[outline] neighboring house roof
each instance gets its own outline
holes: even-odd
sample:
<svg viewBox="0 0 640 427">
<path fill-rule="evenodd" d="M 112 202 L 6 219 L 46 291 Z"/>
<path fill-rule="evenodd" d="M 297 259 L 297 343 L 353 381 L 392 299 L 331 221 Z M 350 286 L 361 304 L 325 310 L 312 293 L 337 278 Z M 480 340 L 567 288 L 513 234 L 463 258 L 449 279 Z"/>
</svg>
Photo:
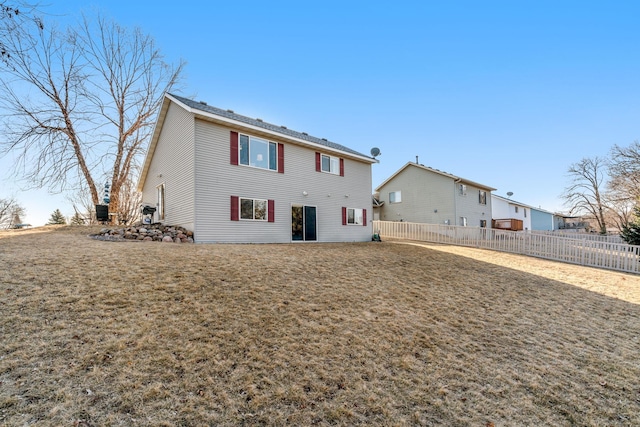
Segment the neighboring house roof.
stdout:
<svg viewBox="0 0 640 427">
<path fill-rule="evenodd" d="M 138 186 L 138 190 L 142 189 L 158 140 L 170 102 L 174 102 L 190 112 L 205 119 L 231 126 L 260 130 L 265 133 L 281 136 L 292 142 L 318 150 L 333 152 L 343 156 L 370 163 L 379 162 L 374 158 L 323 138 L 313 137 L 304 132 L 293 131 L 284 126 L 279 126 L 265 122 L 260 119 L 251 118 L 237 114 L 231 110 L 225 110 L 210 106 L 206 102 L 198 101 L 172 94 L 166 94 L 163 102 L 149 147 Z"/>
<path fill-rule="evenodd" d="M 377 191 L 403 171 L 409 167 L 416 167 L 423 170 L 438 174 L 443 176 L 448 177 L 460 183 L 473 186 L 479 188 L 489 191 L 495 191 L 496 189 L 488 186 L 453 175 L 436 169 L 412 162 L 409 162 L 401 168 L 388 178 L 374 190 Z"/>
<path fill-rule="evenodd" d="M 541 212 L 547 213 L 553 215 L 557 215 L 552 212 L 539 208 L 519 202 L 515 201 L 511 199 L 500 196 L 492 193 L 492 195 L 491 193 L 492 198 L 500 199 L 509 203 L 512 204 L 524 207 L 535 210 Z"/>
</svg>

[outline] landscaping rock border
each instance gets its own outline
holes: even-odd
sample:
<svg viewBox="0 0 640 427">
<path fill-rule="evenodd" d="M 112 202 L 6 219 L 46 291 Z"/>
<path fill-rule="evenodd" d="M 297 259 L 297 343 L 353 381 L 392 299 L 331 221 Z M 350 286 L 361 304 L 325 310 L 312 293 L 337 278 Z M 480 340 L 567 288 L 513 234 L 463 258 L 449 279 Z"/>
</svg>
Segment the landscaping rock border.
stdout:
<svg viewBox="0 0 640 427">
<path fill-rule="evenodd" d="M 144 225 L 132 226 L 124 228 L 102 228 L 98 234 L 91 235 L 92 238 L 105 241 L 137 241 L 150 242 L 179 243 L 194 243 L 193 232 L 182 227 L 176 226 L 168 226 L 160 224 L 155 224 L 151 225 Z"/>
</svg>

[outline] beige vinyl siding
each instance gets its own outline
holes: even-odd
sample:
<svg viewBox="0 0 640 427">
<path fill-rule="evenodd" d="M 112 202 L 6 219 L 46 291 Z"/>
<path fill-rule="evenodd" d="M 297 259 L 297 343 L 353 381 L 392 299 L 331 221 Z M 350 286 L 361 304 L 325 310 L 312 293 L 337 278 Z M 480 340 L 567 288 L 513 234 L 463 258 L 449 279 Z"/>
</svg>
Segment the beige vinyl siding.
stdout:
<svg viewBox="0 0 640 427">
<path fill-rule="evenodd" d="M 165 183 L 165 217 L 163 224 L 178 225 L 197 232 L 194 228 L 194 169 L 193 165 L 194 153 L 193 141 L 194 135 L 193 115 L 171 102 L 169 107 L 143 189 L 143 204 L 157 206 L 157 196 L 156 189 L 158 185 Z"/>
<path fill-rule="evenodd" d="M 434 223 L 444 224 L 448 220 L 455 225 L 455 204 L 453 194 L 453 179 L 415 167 L 408 167 L 379 189 L 380 199 L 386 203 L 381 209 L 381 220 L 388 221 L 403 221 L 425 223 Z M 389 194 L 393 191 L 402 191 L 402 203 L 389 203 Z"/>
<path fill-rule="evenodd" d="M 371 239 L 371 165 L 366 163 L 345 159 L 345 177 L 315 172 L 315 151 L 304 147 L 289 143 L 286 139 L 268 138 L 274 142 L 284 143 L 285 173 L 239 165 L 230 165 L 230 128 L 196 119 L 195 126 L 196 149 L 195 154 L 196 173 L 195 178 L 196 221 L 198 225 L 196 237 L 198 242 L 278 242 L 285 243 L 291 241 L 291 204 L 299 204 L 317 207 L 317 242 L 346 241 L 367 241 Z M 230 198 L 232 196 L 275 200 L 275 222 L 257 221 L 230 221 Z M 367 209 L 367 226 L 342 226 L 342 206 Z"/>
<path fill-rule="evenodd" d="M 491 192 L 483 189 L 487 193 L 486 197 L 487 201 L 486 205 L 481 205 L 479 202 L 479 188 L 472 185 L 466 184 L 467 188 L 466 192 L 466 196 L 461 196 L 457 190 L 456 192 L 458 217 L 455 222 L 450 225 L 462 225 L 460 221 L 460 217 L 467 217 L 467 226 L 480 227 L 480 220 L 486 220 L 488 229 L 491 227 Z"/>
<path fill-rule="evenodd" d="M 446 175 L 417 166 L 409 165 L 378 189 L 380 200 L 385 202 L 381 209 L 380 219 L 384 221 L 399 221 L 435 224 L 461 225 L 461 217 L 467 218 L 467 226 L 480 226 L 480 219 L 487 220 L 487 227 L 491 226 L 491 194 L 489 190 L 483 189 L 487 194 L 487 205 L 479 205 L 478 187 Z M 402 199 L 401 203 L 389 203 L 389 193 L 394 191 L 401 191 Z M 466 196 L 460 196 L 458 184 L 466 184 Z"/>
</svg>

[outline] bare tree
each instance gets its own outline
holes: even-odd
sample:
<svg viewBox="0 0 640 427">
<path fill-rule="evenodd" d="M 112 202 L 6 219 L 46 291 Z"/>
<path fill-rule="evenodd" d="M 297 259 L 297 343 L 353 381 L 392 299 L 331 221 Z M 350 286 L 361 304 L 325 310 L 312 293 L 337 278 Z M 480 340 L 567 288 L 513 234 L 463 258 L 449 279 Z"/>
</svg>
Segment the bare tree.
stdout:
<svg viewBox="0 0 640 427">
<path fill-rule="evenodd" d="M 136 168 L 150 136 L 164 93 L 177 85 L 184 63 L 174 67 L 165 63 L 153 40 L 138 29 L 129 30 L 99 16 L 93 20 L 85 18 L 80 26 L 60 31 L 54 26 L 33 26 L 27 37 L 8 35 L 6 46 L 11 55 L 5 70 L 0 76 L 0 104 L 5 110 L 3 128 L 5 141 L 0 141 L 3 153 L 13 152 L 18 157 L 13 173 L 24 178 L 29 185 L 36 188 L 46 187 L 55 192 L 87 188 L 95 205 L 100 203 L 98 177 L 106 177 L 111 189 L 110 212 L 120 212 L 121 189 Z"/>
<path fill-rule="evenodd" d="M 0 60 L 7 64 L 11 57 L 11 51 L 7 49 L 6 42 L 7 38 L 12 37 L 19 37 L 23 34 L 25 26 L 29 24 L 35 24 L 38 26 L 44 26 L 42 21 L 37 15 L 36 17 L 38 4 L 27 3 L 19 0 L 14 1 L 0 0 Z"/>
<path fill-rule="evenodd" d="M 83 223 L 87 225 L 94 225 L 98 223 L 96 218 L 95 205 L 92 199 L 91 193 L 85 186 L 81 186 L 77 191 L 72 194 L 67 195 L 66 199 L 71 203 L 74 211 L 74 217 L 80 217 L 83 219 Z"/>
<path fill-rule="evenodd" d="M 633 201 L 640 200 L 640 143 L 636 141 L 627 147 L 623 147 L 616 145 L 611 149 L 611 158 L 609 168 L 609 174 L 611 178 L 610 187 L 626 198 Z"/>
<path fill-rule="evenodd" d="M 0 199 L 0 228 L 10 228 L 16 225 L 16 217 L 20 217 L 25 215 L 25 209 L 17 202 L 15 198 L 9 198 L 7 199 Z"/>
<path fill-rule="evenodd" d="M 137 191 L 136 185 L 133 179 L 129 178 L 123 184 L 120 189 L 119 198 L 120 202 L 118 212 L 119 222 L 124 225 L 131 225 L 141 220 L 141 216 L 142 194 Z"/>
<path fill-rule="evenodd" d="M 588 216 L 596 221 L 600 234 L 606 234 L 607 230 L 607 223 L 605 219 L 605 213 L 607 209 L 604 194 L 607 166 L 606 160 L 598 157 L 593 158 L 584 158 L 579 162 L 571 165 L 567 171 L 572 182 L 564 191 L 561 197 L 565 200 L 565 205 L 570 209 L 570 213 Z"/>
</svg>

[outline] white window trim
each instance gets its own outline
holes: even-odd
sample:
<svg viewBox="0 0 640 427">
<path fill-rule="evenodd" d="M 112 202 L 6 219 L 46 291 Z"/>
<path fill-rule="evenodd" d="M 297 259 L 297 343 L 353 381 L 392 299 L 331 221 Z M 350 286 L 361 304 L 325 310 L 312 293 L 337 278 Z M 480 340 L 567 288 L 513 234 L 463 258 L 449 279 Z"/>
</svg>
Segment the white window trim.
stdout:
<svg viewBox="0 0 640 427">
<path fill-rule="evenodd" d="M 244 166 L 267 171 L 275 172 L 277 173 L 279 168 L 278 161 L 278 144 L 272 141 L 258 137 L 252 136 L 247 134 L 239 133 L 238 136 L 238 166 Z M 250 158 L 251 152 L 250 148 L 252 139 L 263 141 L 267 143 L 267 155 L 269 158 L 270 148 L 270 144 L 274 144 L 275 148 L 275 169 L 271 169 L 269 166 L 270 162 L 268 157 L 267 160 L 267 167 L 256 166 L 251 164 L 251 160 Z M 249 156 L 248 164 L 242 163 L 242 145 L 241 141 L 243 136 L 248 138 Z"/>
<path fill-rule="evenodd" d="M 157 213 L 158 221 L 164 221 L 165 217 L 165 213 L 166 189 L 165 183 L 164 182 L 156 186 L 157 204 L 156 203 L 157 208 L 156 213 Z"/>
<path fill-rule="evenodd" d="M 466 184 L 459 184 L 459 195 L 464 196 L 468 195 L 467 194 L 467 188 Z"/>
<path fill-rule="evenodd" d="M 487 192 L 482 190 L 478 190 L 479 192 L 479 197 L 478 201 L 480 205 L 482 205 L 486 206 L 487 204 Z M 482 200 L 482 195 L 484 195 L 484 203 Z"/>
<path fill-rule="evenodd" d="M 402 191 L 400 190 L 396 190 L 398 191 L 393 191 L 389 192 L 389 203 L 393 203 L 394 204 L 398 203 L 402 203 Z M 391 194 L 392 194 L 396 195 L 394 196 L 395 200 L 393 201 L 391 201 Z"/>
<path fill-rule="evenodd" d="M 340 158 L 326 154 L 320 153 L 320 168 L 321 172 L 336 175 L 340 175 Z M 329 159 L 329 171 L 323 169 L 324 164 L 323 160 L 325 157 Z M 335 168 L 332 167 L 335 166 Z"/>
<path fill-rule="evenodd" d="M 238 199 L 239 206 L 238 207 L 239 211 L 238 212 L 238 221 L 251 221 L 264 222 L 268 222 L 269 208 L 268 199 L 259 199 L 247 197 L 243 197 L 239 196 Z M 253 203 L 253 207 L 252 212 L 253 218 L 243 218 L 242 215 L 243 214 L 242 209 L 242 200 L 251 200 Z M 264 219 L 255 219 L 255 209 L 256 201 L 265 202 L 265 215 Z"/>
<path fill-rule="evenodd" d="M 364 215 L 363 213 L 364 209 L 356 208 L 348 208 L 347 206 L 347 225 L 353 225 L 362 226 L 364 222 Z M 349 217 L 350 219 L 349 212 L 353 210 L 353 222 L 349 222 Z"/>
</svg>

